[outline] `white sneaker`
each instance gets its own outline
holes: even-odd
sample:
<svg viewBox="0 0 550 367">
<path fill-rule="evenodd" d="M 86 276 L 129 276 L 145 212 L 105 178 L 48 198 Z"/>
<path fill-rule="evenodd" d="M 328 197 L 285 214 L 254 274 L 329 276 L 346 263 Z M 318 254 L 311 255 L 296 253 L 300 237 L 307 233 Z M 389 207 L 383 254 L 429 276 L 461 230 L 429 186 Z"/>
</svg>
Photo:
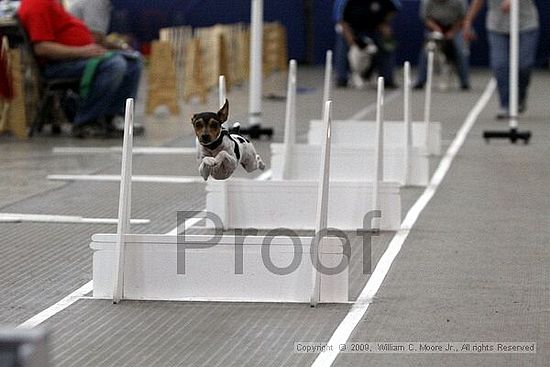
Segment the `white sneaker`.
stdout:
<svg viewBox="0 0 550 367">
<path fill-rule="evenodd" d="M 496 117 L 497 120 L 501 120 L 509 118 L 509 113 L 507 108 L 500 108 L 495 117 Z"/>
<path fill-rule="evenodd" d="M 123 131 L 124 129 L 125 121 L 124 117 L 120 115 L 115 115 L 111 121 L 111 124 L 115 130 L 118 130 Z M 134 134 L 142 134 L 145 130 L 142 122 L 140 121 L 134 121 Z"/>
</svg>

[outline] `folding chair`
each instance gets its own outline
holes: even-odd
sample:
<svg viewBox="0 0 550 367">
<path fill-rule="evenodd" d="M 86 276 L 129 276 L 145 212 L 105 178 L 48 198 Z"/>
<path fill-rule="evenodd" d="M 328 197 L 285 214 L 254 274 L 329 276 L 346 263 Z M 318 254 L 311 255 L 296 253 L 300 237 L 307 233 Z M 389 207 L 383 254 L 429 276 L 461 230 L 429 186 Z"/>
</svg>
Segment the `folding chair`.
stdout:
<svg viewBox="0 0 550 367">
<path fill-rule="evenodd" d="M 80 78 L 45 78 L 42 74 L 34 50 L 33 45 L 27 32 L 19 18 L 16 16 L 22 41 L 22 45 L 25 51 L 28 55 L 31 71 L 36 77 L 35 79 L 38 84 L 38 107 L 36 114 L 29 127 L 28 134 L 30 138 L 36 132 L 41 132 L 44 126 L 49 122 L 52 126 L 52 133 L 60 133 L 60 127 L 57 121 L 53 117 L 56 111 L 58 116 L 65 116 L 65 113 L 61 107 L 61 97 L 69 91 L 78 92 L 80 85 Z"/>
</svg>

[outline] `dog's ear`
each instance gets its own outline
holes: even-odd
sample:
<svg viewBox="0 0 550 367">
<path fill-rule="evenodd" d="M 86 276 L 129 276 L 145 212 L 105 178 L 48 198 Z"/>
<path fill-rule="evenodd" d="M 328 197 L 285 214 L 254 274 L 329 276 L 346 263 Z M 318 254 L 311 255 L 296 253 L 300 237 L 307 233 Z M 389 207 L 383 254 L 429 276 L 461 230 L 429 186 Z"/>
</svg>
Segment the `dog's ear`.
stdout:
<svg viewBox="0 0 550 367">
<path fill-rule="evenodd" d="M 193 126 L 195 120 L 197 116 L 197 114 L 193 114 L 190 121 Z"/>
<path fill-rule="evenodd" d="M 228 118 L 228 108 L 229 110 L 228 100 L 226 99 L 224 104 L 221 108 L 217 113 L 219 119 L 221 123 L 224 123 Z"/>
</svg>

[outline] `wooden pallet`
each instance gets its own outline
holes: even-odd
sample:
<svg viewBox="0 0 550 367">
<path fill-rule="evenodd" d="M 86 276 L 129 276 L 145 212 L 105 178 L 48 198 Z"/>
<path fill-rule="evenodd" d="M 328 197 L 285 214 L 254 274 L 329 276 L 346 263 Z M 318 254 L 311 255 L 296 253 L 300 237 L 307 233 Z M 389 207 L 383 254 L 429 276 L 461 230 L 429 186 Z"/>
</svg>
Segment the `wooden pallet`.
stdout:
<svg viewBox="0 0 550 367">
<path fill-rule="evenodd" d="M 146 112 L 150 114 L 154 112 L 156 108 L 163 105 L 167 106 L 172 114 L 177 115 L 179 114 L 177 83 L 176 70 L 173 49 L 169 41 L 153 41 L 152 45 L 149 69 L 149 81 L 148 96 L 146 108 Z"/>
<path fill-rule="evenodd" d="M 193 36 L 192 28 L 188 26 L 179 26 L 181 27 L 160 28 L 159 35 L 161 41 L 169 42 L 172 46 L 174 57 L 175 70 L 176 72 L 177 86 L 178 100 L 182 100 L 184 95 L 185 67 L 185 63 L 187 47 Z"/>
<path fill-rule="evenodd" d="M 25 140 L 28 138 L 27 129 L 27 118 L 25 102 L 25 93 L 23 80 L 22 76 L 26 69 L 22 66 L 21 49 L 10 49 L 6 38 L 2 43 L 2 52 L 8 61 L 8 67 L 11 77 L 14 96 L 12 100 L 8 101 L 3 101 L 0 108 L 1 113 L 0 118 L 0 133 L 7 132 L 11 132 L 17 139 Z"/>
</svg>

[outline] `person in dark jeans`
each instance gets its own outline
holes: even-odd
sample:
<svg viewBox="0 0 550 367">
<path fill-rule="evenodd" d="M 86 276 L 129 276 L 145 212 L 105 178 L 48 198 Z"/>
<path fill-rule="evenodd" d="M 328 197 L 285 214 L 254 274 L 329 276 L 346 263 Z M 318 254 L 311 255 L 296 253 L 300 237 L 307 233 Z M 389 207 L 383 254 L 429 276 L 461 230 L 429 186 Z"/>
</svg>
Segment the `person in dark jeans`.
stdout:
<svg viewBox="0 0 550 367">
<path fill-rule="evenodd" d="M 424 23 L 427 32 L 437 32 L 443 35 L 446 45 L 450 46 L 447 53 L 456 67 L 460 81 L 460 86 L 462 90 L 469 90 L 470 86 L 469 80 L 468 59 L 465 53 L 464 41 L 461 30 L 463 20 L 466 10 L 465 4 L 463 0 L 422 0 L 420 16 Z M 419 68 L 415 85 L 415 89 L 419 89 L 423 87 L 427 78 L 427 59 L 425 50 L 421 50 L 418 64 Z"/>
<path fill-rule="evenodd" d="M 396 43 L 393 36 L 391 21 L 396 12 L 400 9 L 400 4 L 398 0 L 348 0 L 343 9 L 341 20 L 338 24 L 340 28 L 345 43 L 340 45 L 343 50 L 337 51 L 336 60 L 336 71 L 339 85 L 343 85 L 347 80 L 347 64 L 340 55 L 346 54 L 352 45 L 356 45 L 362 49 L 367 45 L 362 41 L 363 37 L 367 37 L 373 40 L 378 49 L 373 61 L 374 67 L 380 76 L 384 77 L 385 85 L 388 88 L 397 88 L 394 78 L 395 60 L 395 53 Z"/>
<path fill-rule="evenodd" d="M 19 12 L 19 17 L 28 33 L 36 55 L 40 58 L 43 76 L 47 78 L 81 78 L 89 83 L 85 94 L 81 89 L 81 96 L 73 123 L 73 134 L 78 137 L 94 135 L 108 127 L 106 133 L 109 133 L 109 127 L 113 118 L 124 114 L 125 99 L 136 97 L 141 73 L 143 66 L 139 54 L 130 54 L 117 51 L 110 51 L 95 42 L 92 32 L 81 20 L 69 14 L 59 0 L 22 0 Z"/>
<path fill-rule="evenodd" d="M 510 30 L 510 0 L 488 0 L 488 9 L 486 21 L 486 27 L 488 31 L 488 38 L 490 49 L 490 59 L 491 67 L 497 83 L 500 104 L 500 108 L 496 115 L 496 119 L 504 119 L 509 117 L 509 64 L 510 56 L 509 52 Z M 531 0 L 520 0 L 519 5 L 519 99 L 518 109 L 521 114 L 526 108 L 528 87 L 530 82 L 531 71 L 535 62 L 539 33 L 539 17 L 535 3 Z M 470 40 L 475 38 L 472 28 L 472 23 L 486 0 L 473 0 L 464 21 L 463 30 L 465 39 Z"/>
</svg>

